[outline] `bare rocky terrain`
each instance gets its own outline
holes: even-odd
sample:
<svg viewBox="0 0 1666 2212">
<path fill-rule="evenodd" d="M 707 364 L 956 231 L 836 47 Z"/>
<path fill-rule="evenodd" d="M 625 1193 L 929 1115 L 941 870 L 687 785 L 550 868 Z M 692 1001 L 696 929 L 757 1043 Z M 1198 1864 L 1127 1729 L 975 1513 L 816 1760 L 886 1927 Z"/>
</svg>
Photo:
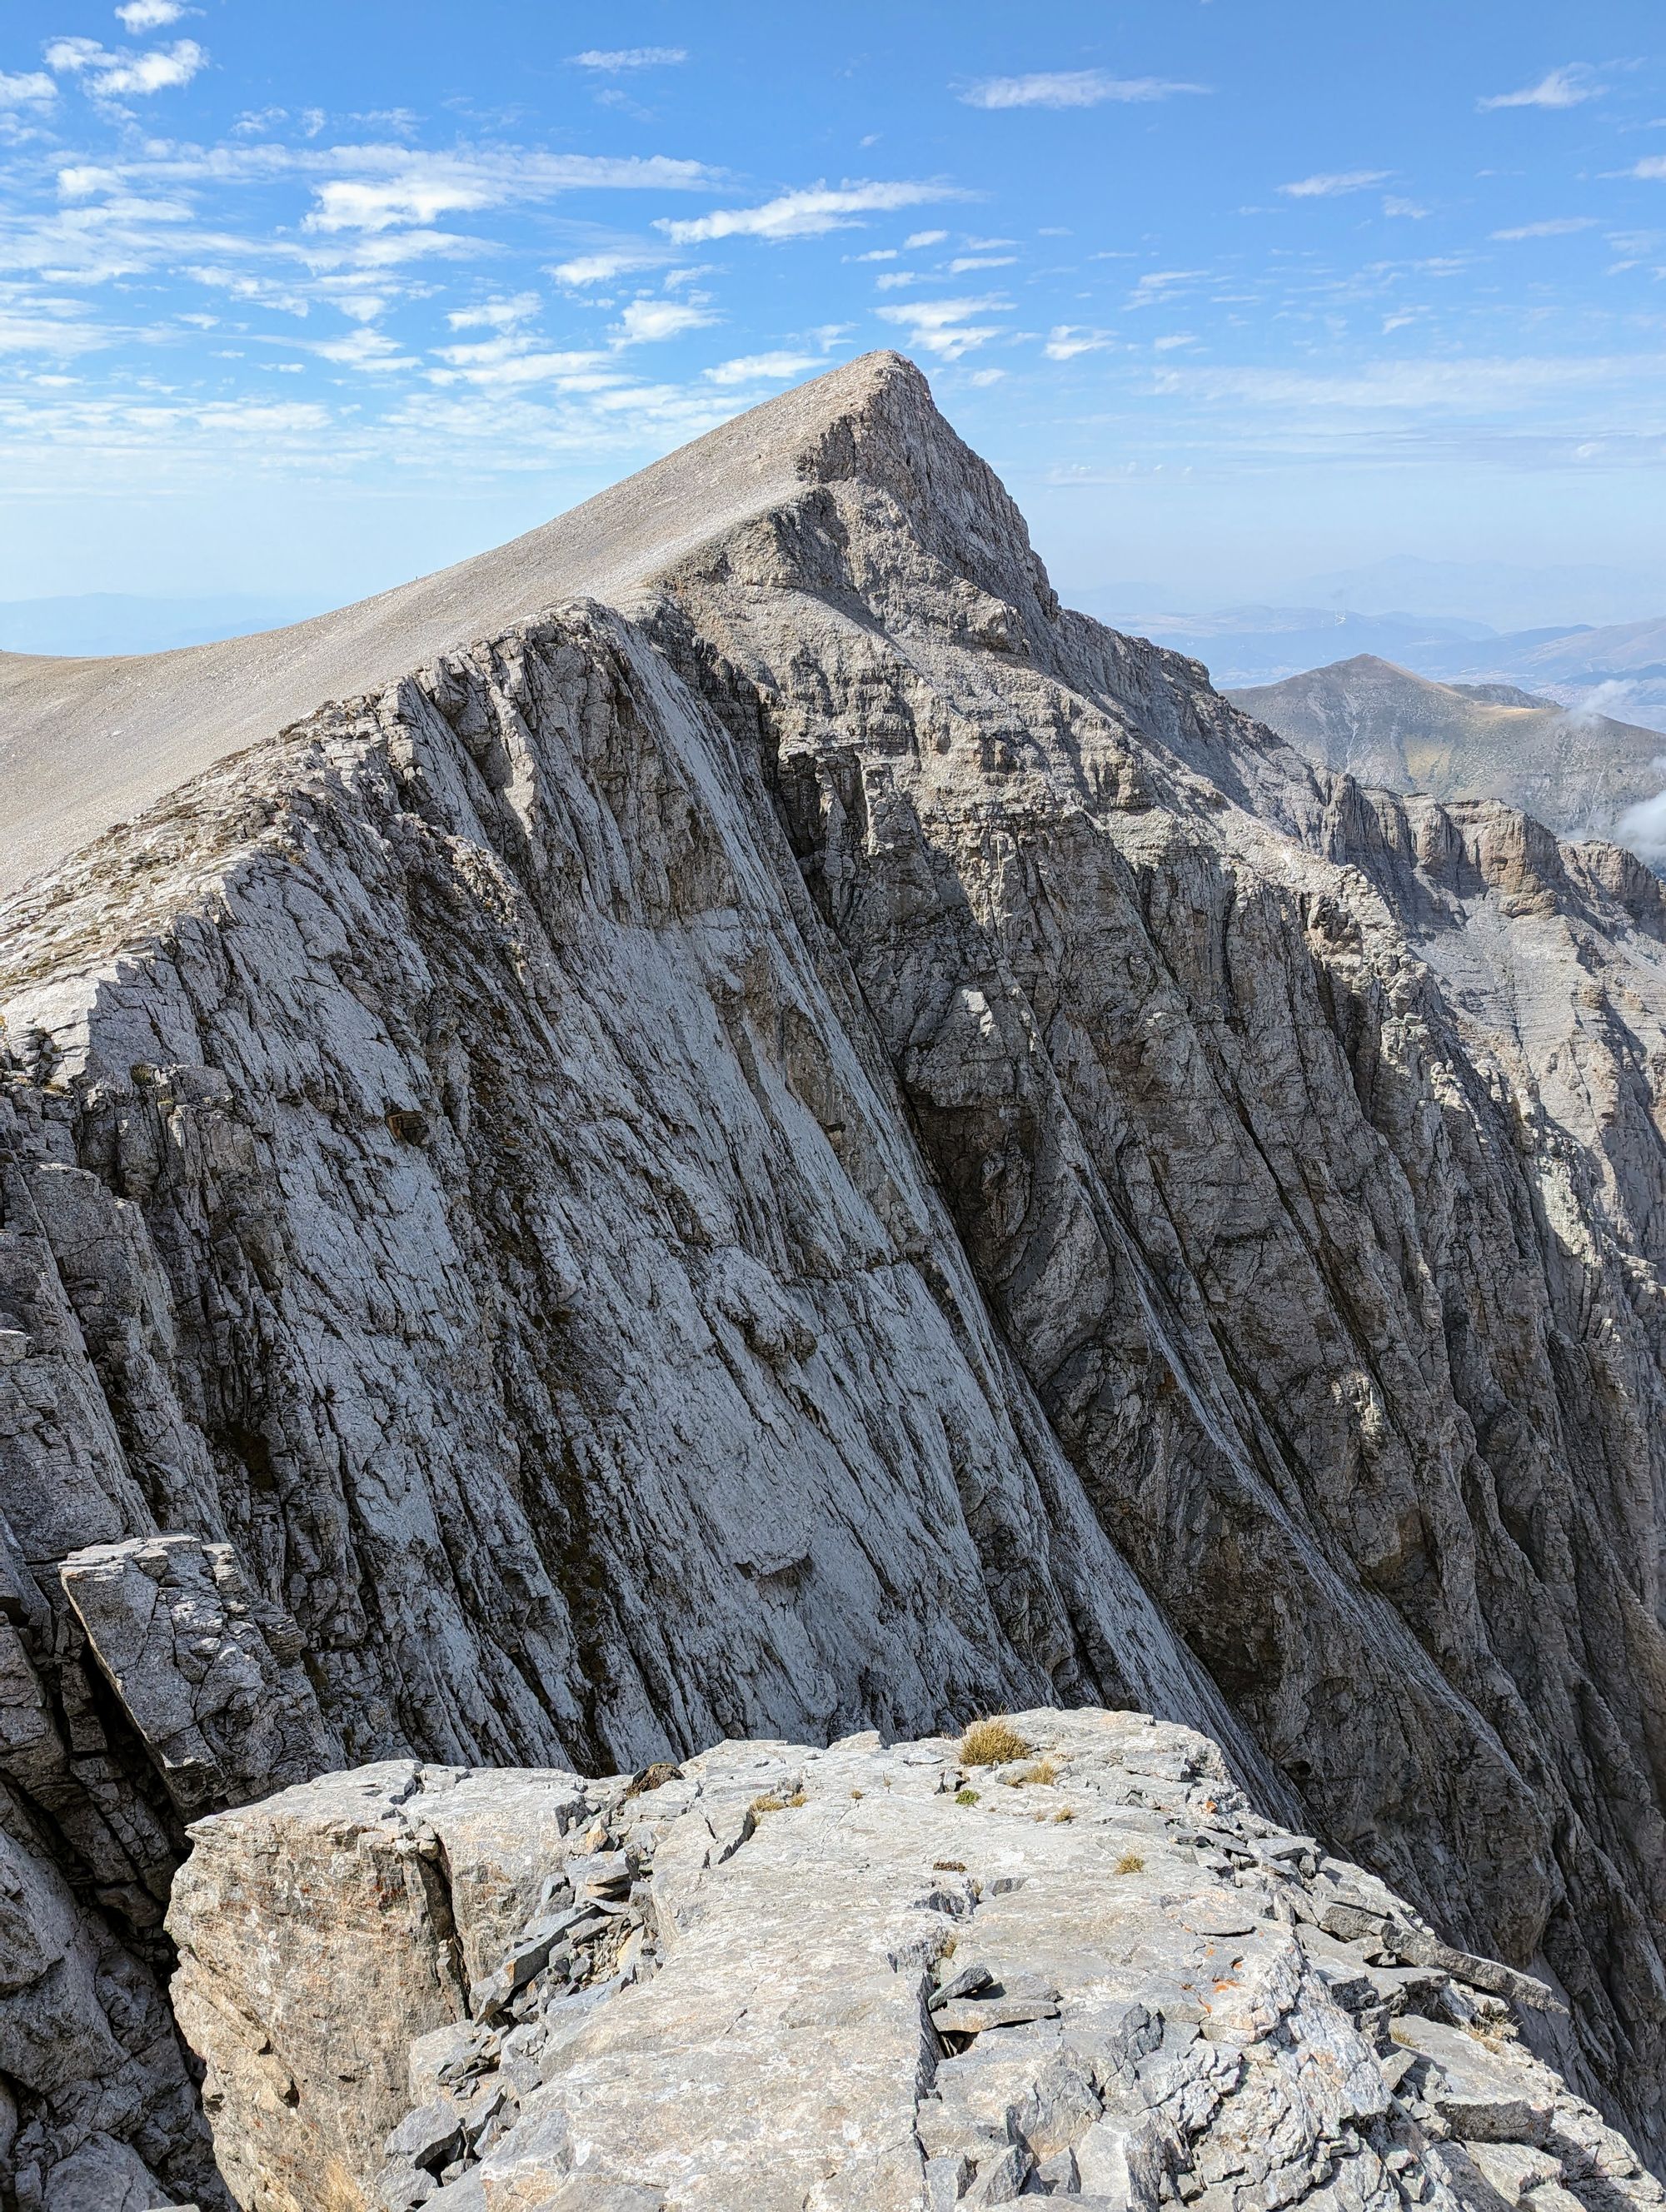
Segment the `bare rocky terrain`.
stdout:
<svg viewBox="0 0 1666 2212">
<path fill-rule="evenodd" d="M 202 1822 L 173 1901 L 179 2020 L 204 2057 L 222 2165 L 250 2212 L 483 2212 L 508 2205 L 567 2212 L 924 2212 L 1056 2195 L 1085 2208 L 1439 2208 L 1658 2207 L 1661 2185 L 1522 2036 L 1558 2019 L 1548 1989 L 1494 1962 L 1452 1951 L 1377 1880 L 1256 1814 L 1207 1739 L 1136 1714 L 1085 1711 L 1021 1714 L 1001 1731 L 884 1747 L 871 1731 L 823 1748 L 743 1741 L 631 1778 L 380 1765 Z"/>
<path fill-rule="evenodd" d="M 0 2140 L 19 2212 L 259 2200 L 234 2153 L 212 2164 L 192 2051 L 213 2059 L 162 1923 L 190 1823 L 344 1765 L 386 1764 L 635 1774 L 725 1739 L 931 1738 L 988 1708 L 1135 1707 L 1212 1738 L 1246 1808 L 1380 1878 L 1436 1942 L 1544 1981 L 1558 2004 L 1523 2027 L 1565 2082 L 1657 2162 L 1665 2151 L 1661 1590 L 1666 901 L 1641 862 L 1612 846 L 1570 846 L 1502 804 L 1400 797 L 1314 765 L 1213 691 L 1200 667 L 1061 609 L 1010 501 L 896 356 L 872 356 L 739 421 L 514 548 L 301 630 L 144 661 L 7 669 L 0 799 L 15 884 L 0 918 Z M 1527 2166 L 1521 2183 L 1619 2212 L 1599 2173 Z M 236 2001 L 258 2025 L 282 1944 Z"/>
</svg>

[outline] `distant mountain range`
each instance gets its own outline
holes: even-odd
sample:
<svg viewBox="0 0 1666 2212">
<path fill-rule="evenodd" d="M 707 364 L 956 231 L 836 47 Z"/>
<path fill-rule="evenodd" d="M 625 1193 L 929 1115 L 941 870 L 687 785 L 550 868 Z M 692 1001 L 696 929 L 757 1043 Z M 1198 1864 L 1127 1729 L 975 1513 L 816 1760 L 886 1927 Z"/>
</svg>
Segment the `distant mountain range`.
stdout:
<svg viewBox="0 0 1666 2212">
<path fill-rule="evenodd" d="M 0 652 L 79 657 L 150 653 L 234 637 L 287 624 L 319 611 L 315 601 L 242 595 L 167 598 L 100 593 L 46 598 L 0 604 Z"/>
<path fill-rule="evenodd" d="M 1571 708 L 1506 683 L 1447 684 L 1432 681 L 1371 654 L 1360 654 L 1270 685 L 1231 690 L 1232 700 L 1315 761 L 1398 792 L 1422 790 L 1441 799 L 1487 798 L 1506 800 L 1571 837 L 1618 835 L 1652 860 L 1659 857 L 1655 805 L 1666 789 L 1666 736 L 1584 708 Z"/>
<path fill-rule="evenodd" d="M 1219 687 L 1231 690 L 1270 684 L 1363 655 L 1383 659 L 1444 683 L 1511 684 L 1554 702 L 1666 732 L 1666 617 L 1599 626 L 1567 623 L 1499 634 L 1479 621 L 1404 612 L 1375 615 L 1319 608 L 1248 605 L 1201 614 L 1110 612 L 1102 617 L 1117 627 L 1201 659 Z"/>
</svg>

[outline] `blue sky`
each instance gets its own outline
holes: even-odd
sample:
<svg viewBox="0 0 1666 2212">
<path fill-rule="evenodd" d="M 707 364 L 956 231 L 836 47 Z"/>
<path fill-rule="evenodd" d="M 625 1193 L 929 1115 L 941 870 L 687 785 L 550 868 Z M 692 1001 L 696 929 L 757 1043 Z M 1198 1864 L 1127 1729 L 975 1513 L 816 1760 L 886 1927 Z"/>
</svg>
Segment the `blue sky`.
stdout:
<svg viewBox="0 0 1666 2212">
<path fill-rule="evenodd" d="M 458 557 L 526 527 L 819 366 L 887 343 L 919 358 L 953 420 L 1006 475 L 1067 591 L 1151 577 L 1194 604 L 1279 595 L 1295 577 L 1388 556 L 1619 568 L 1635 580 L 1638 616 L 1666 605 L 1666 21 L 1658 5 L 1402 0 L 1149 0 L 1143 5 L 543 5 L 516 0 L 242 1 L 0 0 L 0 599 L 76 592 L 246 592 L 335 602 Z"/>
</svg>

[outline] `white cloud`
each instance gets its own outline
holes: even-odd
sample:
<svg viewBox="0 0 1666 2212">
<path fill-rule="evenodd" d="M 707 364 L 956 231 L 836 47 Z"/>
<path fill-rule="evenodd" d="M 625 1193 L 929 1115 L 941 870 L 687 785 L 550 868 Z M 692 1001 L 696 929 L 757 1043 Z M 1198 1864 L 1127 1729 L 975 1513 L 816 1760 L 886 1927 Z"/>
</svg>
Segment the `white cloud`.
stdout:
<svg viewBox="0 0 1666 2212">
<path fill-rule="evenodd" d="M 136 35 L 165 27 L 179 19 L 186 11 L 179 0 L 126 0 L 126 4 L 118 6 L 113 12 L 130 34 Z"/>
<path fill-rule="evenodd" d="M 1603 88 L 1593 82 L 1588 65 L 1577 64 L 1553 70 L 1536 83 L 1511 93 L 1482 98 L 1476 104 L 1481 112 L 1528 107 L 1565 109 L 1601 95 Z"/>
<path fill-rule="evenodd" d="M 385 373 L 416 368 L 419 365 L 415 357 L 403 353 L 394 341 L 362 326 L 342 339 L 313 343 L 310 349 L 322 358 L 337 364 L 376 373 Z"/>
<path fill-rule="evenodd" d="M 952 258 L 947 265 L 949 273 L 955 274 L 978 270 L 1013 265 L 1017 257 L 1011 255 L 980 255 L 973 254 Z"/>
<path fill-rule="evenodd" d="M 0 109 L 52 101 L 57 97 L 57 88 L 51 76 L 43 72 L 15 73 L 0 72 Z"/>
<path fill-rule="evenodd" d="M 972 318 L 993 313 L 1011 313 L 1010 303 L 996 298 L 986 297 L 917 301 L 876 309 L 880 319 L 904 328 L 909 346 L 951 362 L 1003 333 L 999 325 L 976 323 Z"/>
<path fill-rule="evenodd" d="M 646 46 L 617 50 L 587 50 L 569 58 L 573 64 L 609 74 L 648 67 L 682 64 L 688 58 L 686 50 L 679 47 Z"/>
<path fill-rule="evenodd" d="M 1050 331 L 1044 349 L 1047 358 L 1060 362 L 1070 360 L 1080 355 L 1105 349 L 1114 343 L 1113 334 L 1104 331 L 1060 324 Z"/>
<path fill-rule="evenodd" d="M 1199 270 L 1175 270 L 1148 272 L 1139 277 L 1127 303 L 1129 307 L 1142 307 L 1160 304 L 1177 289 L 1207 276 L 1209 271 Z"/>
<path fill-rule="evenodd" d="M 1589 217 L 1569 217 L 1544 220 L 1494 231 L 1489 234 L 1493 240 L 1517 241 L 1531 239 L 1572 234 L 1594 227 L 1595 219 Z"/>
<path fill-rule="evenodd" d="M 566 287 L 575 289 L 610 282 L 620 275 L 654 265 L 658 256 L 630 251 L 603 252 L 575 258 L 551 266 L 548 272 Z"/>
<path fill-rule="evenodd" d="M 508 392 L 547 384 L 563 395 L 594 394 L 627 382 L 609 356 L 597 351 L 552 350 L 521 333 L 504 332 L 489 340 L 439 349 L 438 358 L 447 365 L 444 370 L 429 371 L 430 380 L 441 386 L 464 382 L 487 392 Z"/>
<path fill-rule="evenodd" d="M 46 353 L 62 357 L 73 356 L 108 344 L 109 334 L 91 325 L 37 312 L 19 312 L 0 304 L 0 353 Z"/>
<path fill-rule="evenodd" d="M 917 272 L 909 270 L 891 271 L 887 270 L 875 279 L 876 289 L 882 291 L 903 289 L 922 281 Z"/>
<path fill-rule="evenodd" d="M 704 379 L 723 389 L 763 380 L 783 380 L 794 378 L 819 365 L 818 356 L 787 351 L 775 351 L 734 358 L 702 371 Z"/>
<path fill-rule="evenodd" d="M 903 240 L 903 251 L 922 250 L 945 242 L 949 235 L 945 229 L 927 229 L 911 234 Z"/>
<path fill-rule="evenodd" d="M 1555 396 L 1633 386 L 1649 389 L 1666 370 L 1666 358 L 1651 355 L 1585 356 L 1473 357 L 1468 360 L 1418 359 L 1362 363 L 1358 368 L 1329 374 L 1279 368 L 1173 369 L 1161 374 L 1158 389 L 1305 415 L 1316 409 L 1371 415 L 1483 410 L 1489 422 L 1523 408 L 1535 408 Z"/>
<path fill-rule="evenodd" d="M 661 156 L 623 157 L 529 154 L 507 149 L 502 154 L 424 154 L 396 145 L 324 149 L 311 156 L 291 155 L 287 167 L 331 167 L 344 172 L 313 187 L 317 204 L 304 223 L 311 233 L 377 232 L 407 224 L 428 224 L 444 214 L 472 213 L 518 202 L 541 200 L 566 191 L 590 189 L 697 189 L 710 184 L 710 173 L 700 163 Z"/>
<path fill-rule="evenodd" d="M 1652 180 L 1666 179 L 1666 156 L 1656 155 L 1644 158 L 1636 163 L 1629 173 L 1639 179 Z"/>
<path fill-rule="evenodd" d="M 1383 204 L 1383 212 L 1389 217 L 1420 221 L 1426 218 L 1431 211 L 1427 207 L 1406 198 L 1390 195 L 1384 198 Z"/>
<path fill-rule="evenodd" d="M 447 313 L 447 322 L 453 330 L 484 327 L 502 331 L 511 330 L 536 313 L 541 304 L 538 294 L 525 291 L 512 297 L 492 300 L 469 308 Z"/>
<path fill-rule="evenodd" d="M 615 330 L 617 343 L 622 345 L 663 341 L 714 323 L 719 318 L 697 306 L 674 301 L 639 299 L 628 303 Z"/>
<path fill-rule="evenodd" d="M 655 225 L 679 244 L 738 235 L 757 236 L 771 241 L 818 235 L 847 225 L 863 214 L 888 211 L 930 201 L 964 197 L 954 189 L 934 184 L 902 182 L 860 183 L 832 188 L 821 185 L 784 194 L 756 208 L 721 210 L 694 220 L 660 219 Z"/>
<path fill-rule="evenodd" d="M 1358 170 L 1341 173 L 1322 173 L 1281 185 L 1277 188 L 1280 193 L 1294 198 L 1329 198 L 1344 195 L 1368 189 L 1386 182 L 1389 173 L 1379 170 Z"/>
<path fill-rule="evenodd" d="M 58 39 L 48 43 L 43 56 L 51 70 L 82 77 L 94 97 L 112 98 L 125 94 L 148 95 L 188 83 L 207 64 L 207 52 L 193 40 L 179 40 L 169 48 L 129 55 L 110 53 L 92 39 L 79 36 Z"/>
<path fill-rule="evenodd" d="M 1099 69 L 983 78 L 959 94 L 962 102 L 990 111 L 1037 106 L 1056 109 L 1091 107 L 1108 102 L 1140 103 L 1160 100 L 1178 94 L 1201 94 L 1210 88 L 1201 85 L 1151 77 L 1117 78 Z"/>
</svg>

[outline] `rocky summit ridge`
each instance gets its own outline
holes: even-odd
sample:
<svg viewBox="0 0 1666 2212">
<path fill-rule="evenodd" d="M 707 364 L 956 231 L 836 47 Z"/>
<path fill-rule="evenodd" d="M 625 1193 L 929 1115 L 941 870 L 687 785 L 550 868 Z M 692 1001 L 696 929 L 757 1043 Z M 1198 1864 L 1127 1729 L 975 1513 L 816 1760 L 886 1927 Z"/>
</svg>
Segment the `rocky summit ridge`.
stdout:
<svg viewBox="0 0 1666 2212">
<path fill-rule="evenodd" d="M 94 672 L 16 671 L 0 793 L 19 880 L 0 914 L 0 2135 L 20 2207 L 75 2212 L 82 2184 L 223 2208 L 190 2061 L 165 1997 L 175 1953 L 161 1923 L 190 1824 L 351 1765 L 640 1772 L 723 1739 L 925 1739 L 990 1708 L 1135 1707 L 1212 1739 L 1255 1812 L 1372 1871 L 1442 1946 L 1542 1979 L 1562 2007 L 1524 2020 L 1541 2057 L 1657 2161 L 1665 2150 L 1661 1597 L 1666 900 L 1640 862 L 1607 845 L 1570 846 L 1503 805 L 1395 796 L 1310 764 L 1212 690 L 1200 667 L 1061 609 L 1011 501 L 896 356 L 874 356 L 784 397 L 505 552 L 300 630 Z M 41 778 L 58 778 L 79 846 L 42 822 Z"/>
<path fill-rule="evenodd" d="M 1256 1814 L 1207 1738 L 1137 1714 L 1041 1710 L 948 1739 L 882 1745 L 873 1731 L 821 1748 L 742 1741 L 627 1778 L 379 1765 L 201 1822 L 173 1899 L 179 2021 L 203 2057 L 222 2167 L 251 2212 L 666 2212 L 670 2206 L 763 2212 L 928 2212 L 1042 2195 L 1119 2211 L 1277 2212 L 1279 2207 L 1543 2212 L 1658 2206 L 1663 2192 L 1625 2142 L 1527 2049 L 1518 2023 L 1555 2009 L 1542 1984 L 1445 1945 L 1380 1881 Z"/>
</svg>

